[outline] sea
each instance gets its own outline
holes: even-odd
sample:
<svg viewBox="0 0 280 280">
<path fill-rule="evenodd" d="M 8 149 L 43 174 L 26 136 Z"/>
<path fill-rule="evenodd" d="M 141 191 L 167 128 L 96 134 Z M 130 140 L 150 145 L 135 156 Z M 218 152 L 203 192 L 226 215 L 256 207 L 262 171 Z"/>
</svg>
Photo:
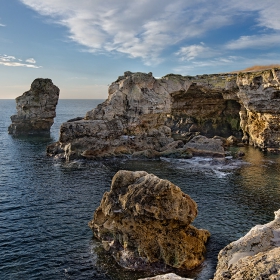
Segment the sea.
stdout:
<svg viewBox="0 0 280 280">
<path fill-rule="evenodd" d="M 170 180 L 196 201 L 198 206 L 198 215 L 193 224 L 197 227 L 209 230 L 211 234 L 207 247 L 206 260 L 200 267 L 192 271 L 176 271 L 177 274 L 194 279 L 206 280 L 213 277 L 217 263 L 217 257 L 220 250 L 231 242 L 238 239 L 248 232 L 254 225 L 266 223 L 274 219 L 274 212 L 280 208 L 280 155 L 266 154 L 252 147 L 232 148 L 230 153 L 234 154 L 240 150 L 246 154 L 240 159 L 229 156 L 224 160 L 214 160 L 210 158 L 174 159 L 162 158 L 158 160 L 137 160 L 128 158 L 93 161 L 87 160 L 79 160 L 65 162 L 46 156 L 46 146 L 58 140 L 60 124 L 72 118 L 85 116 L 86 112 L 96 107 L 102 100 L 62 100 L 58 101 L 56 121 L 51 129 L 50 137 L 25 137 L 15 138 L 7 133 L 10 122 L 10 116 L 16 113 L 16 105 L 14 100 L 0 100 L 0 279 L 35 279 L 82 279 L 94 279 L 131 280 L 147 277 L 150 273 L 128 271 L 119 267 L 93 236 L 88 224 L 104 193 L 109 190 L 112 177 L 119 170 L 144 170 L 161 178 Z"/>
</svg>

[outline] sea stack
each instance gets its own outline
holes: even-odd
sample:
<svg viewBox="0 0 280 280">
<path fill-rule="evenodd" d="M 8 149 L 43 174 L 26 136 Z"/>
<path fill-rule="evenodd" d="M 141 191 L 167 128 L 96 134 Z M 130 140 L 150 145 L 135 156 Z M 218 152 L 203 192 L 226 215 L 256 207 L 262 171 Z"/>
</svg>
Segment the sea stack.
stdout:
<svg viewBox="0 0 280 280">
<path fill-rule="evenodd" d="M 49 135 L 51 126 L 54 122 L 54 119 L 56 115 L 56 106 L 58 102 L 60 89 L 53 84 L 51 79 L 36 78 L 31 85 L 30 90 L 24 93 L 20 96 L 16 98 L 16 103 L 17 115 L 11 116 L 12 123 L 8 129 L 9 134 L 16 136 L 25 135 Z"/>
<path fill-rule="evenodd" d="M 200 265 L 204 260 L 204 256 L 206 249 L 205 244 L 210 235 L 207 230 L 194 228 L 191 223 L 197 215 L 197 205 L 188 195 L 182 192 L 180 188 L 169 181 L 161 179 L 154 175 L 143 171 L 138 171 L 134 172 L 130 171 L 120 170 L 113 176 L 110 192 L 106 192 L 103 197 L 99 206 L 94 213 L 94 218 L 89 224 L 95 236 L 102 242 L 104 249 L 111 253 L 119 265 L 127 269 L 142 270 L 164 271 L 169 268 L 174 268 L 191 270 Z"/>
</svg>

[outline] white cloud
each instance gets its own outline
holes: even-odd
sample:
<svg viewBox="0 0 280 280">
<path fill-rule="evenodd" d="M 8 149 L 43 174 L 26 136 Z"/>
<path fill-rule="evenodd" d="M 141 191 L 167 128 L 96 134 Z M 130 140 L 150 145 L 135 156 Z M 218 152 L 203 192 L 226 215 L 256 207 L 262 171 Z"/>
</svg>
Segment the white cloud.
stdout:
<svg viewBox="0 0 280 280">
<path fill-rule="evenodd" d="M 0 23 L 0 27 L 5 27 L 6 25 Z"/>
<path fill-rule="evenodd" d="M 239 39 L 231 41 L 230 42 L 226 44 L 226 48 L 232 50 L 240 49 L 257 48 L 269 48 L 273 47 L 278 46 L 280 45 L 280 33 L 276 32 L 278 33 L 270 34 L 266 34 L 247 36 L 241 36 Z"/>
<path fill-rule="evenodd" d="M 201 45 L 193 45 L 182 47 L 181 47 L 179 51 L 175 53 L 178 57 L 179 56 L 181 61 L 189 61 L 195 59 L 196 57 L 201 58 L 211 57 L 211 56 L 215 55 L 216 52 L 208 47 L 207 48 L 203 42 L 201 42 Z"/>
<path fill-rule="evenodd" d="M 143 0 L 139 1 L 133 0 L 108 0 L 104 1 L 94 0 L 22 0 L 20 1 L 42 15 L 50 18 L 55 22 L 67 27 L 69 39 L 86 47 L 89 52 L 113 52 L 125 54 L 133 58 L 142 58 L 147 65 L 157 64 L 163 61 L 163 52 L 173 46 L 178 46 L 183 42 L 196 38 L 212 30 L 234 24 L 239 20 L 254 15 L 254 25 L 280 31 L 280 19 L 278 11 L 280 10 L 280 1 L 270 0 L 230 0 L 226 1 L 214 0 L 210 1 L 202 0 L 193 1 L 187 0 L 164 0 Z M 199 45 L 192 45 L 192 49 L 179 49 L 187 61 L 208 50 Z"/>
<path fill-rule="evenodd" d="M 12 67 L 19 67 L 36 68 L 40 68 L 42 67 L 33 64 L 37 62 L 34 60 L 31 61 L 33 62 L 27 61 L 31 59 L 27 59 L 26 62 L 28 63 L 21 63 L 22 60 L 17 58 L 13 56 L 11 56 L 4 54 L 5 55 L 0 55 L 0 65 L 2 65 Z M 32 64 L 29 64 L 30 63 Z"/>
<path fill-rule="evenodd" d="M 29 58 L 25 60 L 27 61 L 25 62 L 35 64 L 36 62 L 37 61 L 33 58 Z"/>
<path fill-rule="evenodd" d="M 186 65 L 181 65 L 173 68 L 172 71 L 175 73 L 179 73 L 183 75 L 194 75 L 208 73 L 215 73 L 237 71 L 249 67 L 253 65 L 266 65 L 275 64 L 275 61 L 280 61 L 280 55 L 276 53 L 268 53 L 270 54 L 265 53 L 257 57 L 253 56 L 223 56 L 209 59 L 197 60 L 196 61 L 192 60 Z M 226 70 L 221 70 L 222 69 L 228 69 Z"/>
</svg>

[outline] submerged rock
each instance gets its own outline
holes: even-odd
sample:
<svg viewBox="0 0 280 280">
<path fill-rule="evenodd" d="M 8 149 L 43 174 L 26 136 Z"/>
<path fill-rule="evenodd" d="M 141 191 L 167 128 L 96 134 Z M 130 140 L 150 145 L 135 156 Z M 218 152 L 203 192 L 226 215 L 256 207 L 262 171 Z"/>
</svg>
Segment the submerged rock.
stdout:
<svg viewBox="0 0 280 280">
<path fill-rule="evenodd" d="M 22 95 L 16 98 L 17 115 L 11 116 L 12 123 L 8 129 L 9 134 L 12 134 L 16 136 L 21 135 L 44 134 L 50 134 L 50 129 L 54 121 L 56 114 L 56 106 L 58 102 L 59 94 L 59 88 L 54 85 L 50 79 L 45 79 L 39 78 L 34 80 L 29 91 L 26 92 Z"/>
<path fill-rule="evenodd" d="M 254 227 L 243 237 L 236 241 L 229 244 L 219 253 L 218 260 L 217 270 L 215 274 L 214 280 L 235 279 L 253 280 L 260 279 L 280 279 L 280 209 L 275 214 L 275 219 L 270 223 L 263 225 L 258 225 Z"/>
<path fill-rule="evenodd" d="M 159 178 L 152 174 L 142 171 L 132 172 L 123 170 L 116 173 L 112 181 L 110 192 L 106 192 L 103 197 L 99 207 L 95 211 L 93 220 L 89 224 L 94 234 L 102 243 L 105 250 L 109 251 L 121 266 L 129 269 L 142 270 L 155 270 L 164 271 L 166 266 L 184 269 L 192 269 L 198 266 L 203 262 L 206 249 L 205 244 L 210 234 L 207 230 L 197 229 L 191 225 L 197 214 L 197 205 L 188 195 L 183 193 L 180 188 L 168 181 Z"/>
</svg>

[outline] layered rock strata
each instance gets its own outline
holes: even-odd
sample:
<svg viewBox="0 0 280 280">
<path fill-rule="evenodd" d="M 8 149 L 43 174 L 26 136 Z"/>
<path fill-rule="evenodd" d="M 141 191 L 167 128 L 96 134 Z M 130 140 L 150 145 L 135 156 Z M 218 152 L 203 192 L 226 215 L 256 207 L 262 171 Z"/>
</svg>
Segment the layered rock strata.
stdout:
<svg viewBox="0 0 280 280">
<path fill-rule="evenodd" d="M 239 88 L 237 95 L 240 101 L 241 106 L 240 115 L 240 126 L 243 132 L 243 140 L 253 145 L 262 149 L 273 148 L 279 149 L 280 145 L 280 73 L 280 69 L 273 69 L 264 71 L 249 73 L 240 73 L 237 78 L 236 82 Z"/>
<path fill-rule="evenodd" d="M 39 78 L 34 80 L 29 91 L 26 92 L 22 95 L 16 98 L 16 103 L 17 115 L 11 116 L 12 124 L 8 127 L 8 132 L 16 136 L 21 135 L 44 134 L 50 134 L 50 129 L 54 121 L 56 114 L 56 106 L 58 102 L 59 94 L 59 88 L 54 85 L 50 79 L 45 79 Z"/>
<path fill-rule="evenodd" d="M 275 214 L 275 220 L 265 225 L 258 225 L 252 228 L 245 236 L 234 242 L 228 245 L 219 253 L 217 269 L 214 280 L 220 280 L 229 279 L 233 280 L 242 279 L 246 280 L 267 279 L 280 279 L 280 209 Z"/>
<path fill-rule="evenodd" d="M 239 104 L 233 99 L 237 96 L 231 93 L 236 91 L 236 85 L 230 81 L 235 75 L 215 75 L 207 77 L 185 77 L 178 75 L 168 75 L 160 79 L 156 79 L 150 74 L 125 72 L 127 73 L 109 86 L 109 98 L 93 110 L 87 113 L 85 119 L 63 123 L 61 127 L 59 141 L 48 147 L 47 151 L 49 155 L 61 154 L 68 159 L 79 156 L 90 158 L 124 155 L 130 155 L 154 157 L 159 156 L 166 151 L 185 157 L 188 153 L 187 148 L 180 150 L 192 137 L 200 133 L 204 133 L 209 136 L 216 134 L 229 135 L 233 132 L 238 133 L 239 125 Z M 172 146 L 173 152 L 169 151 Z"/>
<path fill-rule="evenodd" d="M 48 155 L 59 155 L 68 159 L 79 157 L 93 158 L 123 155 L 131 155 L 152 157 L 169 154 L 187 158 L 190 154 L 186 147 L 182 150 L 185 144 L 198 134 L 210 137 L 217 135 L 223 137 L 233 135 L 241 140 L 264 150 L 280 148 L 280 116 L 279 112 L 280 104 L 280 69 L 276 68 L 259 72 L 232 74 L 202 75 L 193 77 L 170 74 L 156 80 L 151 74 L 126 72 L 109 86 L 109 95 L 107 100 L 86 114 L 85 118 L 81 120 L 73 120 L 62 124 L 59 141 L 48 147 L 47 151 Z"/>
<path fill-rule="evenodd" d="M 166 265 L 170 267 L 186 269 L 192 269 L 198 266 L 203 262 L 206 249 L 205 244 L 210 234 L 207 230 L 197 229 L 191 225 L 197 214 L 197 205 L 188 195 L 183 193 L 180 188 L 168 181 L 159 178 L 152 174 L 142 171 L 132 172 L 123 170 L 116 173 L 112 181 L 111 190 L 105 193 L 99 206 L 94 213 L 94 218 L 89 224 L 94 234 L 102 243 L 104 248 L 112 254 L 116 260 L 121 266 L 129 269 L 142 270 L 162 270 L 166 269 Z"/>
</svg>

